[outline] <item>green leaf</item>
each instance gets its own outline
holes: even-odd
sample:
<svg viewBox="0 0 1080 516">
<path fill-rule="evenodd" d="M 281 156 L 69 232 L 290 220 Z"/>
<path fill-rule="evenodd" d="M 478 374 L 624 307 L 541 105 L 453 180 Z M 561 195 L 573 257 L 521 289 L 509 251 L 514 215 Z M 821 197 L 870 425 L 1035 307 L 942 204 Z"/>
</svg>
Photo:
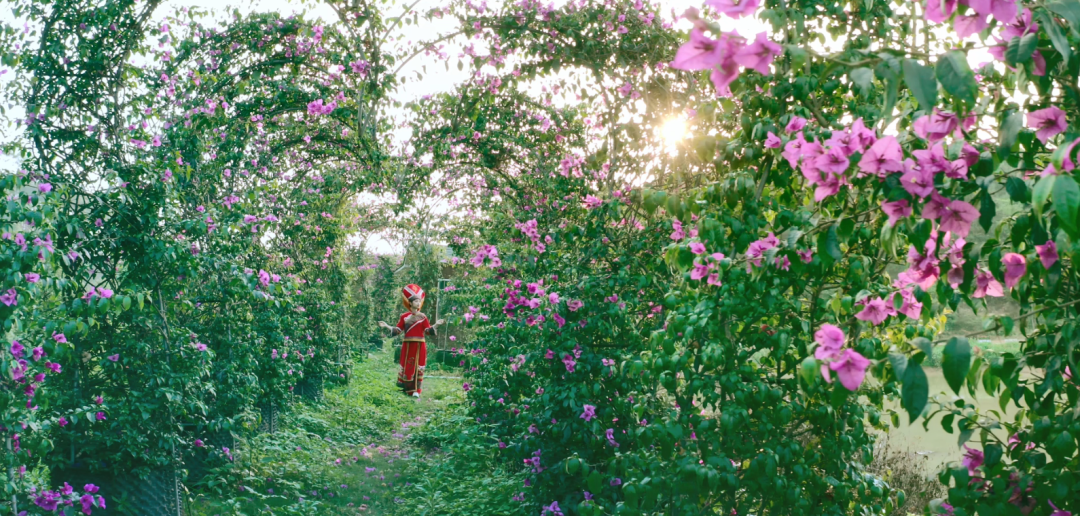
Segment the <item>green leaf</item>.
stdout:
<svg viewBox="0 0 1080 516">
<path fill-rule="evenodd" d="M 1057 177 L 1054 183 L 1052 197 L 1059 225 L 1075 242 L 1080 236 L 1080 188 L 1071 176 L 1062 175 Z"/>
<path fill-rule="evenodd" d="M 980 196 L 980 204 L 979 208 L 980 214 L 979 221 L 980 225 L 985 231 L 989 232 L 996 214 L 996 205 L 991 195 L 988 190 L 984 189 Z"/>
<path fill-rule="evenodd" d="M 903 379 L 908 363 L 908 359 L 906 355 L 899 353 L 889 353 L 888 358 L 897 379 L 899 380 Z"/>
<path fill-rule="evenodd" d="M 936 104 L 937 100 L 937 82 L 934 75 L 934 70 L 910 59 L 906 59 L 903 63 L 904 82 L 918 101 L 920 108 L 926 111 L 930 111 Z"/>
<path fill-rule="evenodd" d="M 1028 201 L 1028 191 L 1027 184 L 1022 179 L 1015 177 L 1010 177 L 1006 182 L 1006 189 L 1012 201 L 1018 203 L 1023 203 Z"/>
<path fill-rule="evenodd" d="M 912 339 L 911 344 L 916 347 L 923 352 L 926 357 L 932 357 L 932 352 L 933 346 L 930 340 L 923 337 L 919 337 Z"/>
<path fill-rule="evenodd" d="M 837 260 L 841 259 L 843 256 L 838 244 L 837 225 L 833 224 L 826 232 L 819 233 L 817 242 L 819 255 L 826 267 L 830 266 Z"/>
<path fill-rule="evenodd" d="M 1069 22 L 1074 32 L 1080 33 L 1080 4 L 1074 0 L 1058 0 L 1045 4 L 1048 9 L 1058 14 Z"/>
<path fill-rule="evenodd" d="M 850 70 L 848 75 L 853 84 L 857 87 L 860 93 L 864 96 L 868 95 L 873 88 L 873 80 L 874 74 L 871 69 L 865 67 L 861 67 Z"/>
<path fill-rule="evenodd" d="M 599 492 L 602 487 L 602 479 L 601 475 L 597 470 L 592 470 L 589 475 L 587 481 L 588 486 L 592 492 Z"/>
<path fill-rule="evenodd" d="M 1039 10 L 1038 15 L 1040 26 L 1046 30 L 1054 47 L 1062 56 L 1064 62 L 1069 62 L 1071 55 L 1071 49 L 1067 38 L 1053 18 L 1045 11 Z"/>
<path fill-rule="evenodd" d="M 909 363 L 906 369 L 902 382 L 902 394 L 901 399 L 903 408 L 909 413 L 909 424 L 919 417 L 927 404 L 929 391 L 929 386 L 927 377 L 921 365 L 917 364 Z"/>
<path fill-rule="evenodd" d="M 1034 188 L 1033 195 L 1033 207 L 1037 216 L 1042 219 L 1042 214 L 1045 204 L 1050 198 L 1057 175 L 1049 175 L 1039 179 Z"/>
<path fill-rule="evenodd" d="M 1025 63 L 1030 60 L 1035 49 L 1038 38 L 1038 34 L 1029 34 L 1022 37 L 1015 37 L 1008 42 L 1005 55 L 1007 64 L 1014 66 Z"/>
<path fill-rule="evenodd" d="M 936 77 L 946 91 L 954 97 L 970 106 L 974 106 L 978 90 L 978 86 L 974 74 L 968 64 L 965 53 L 954 50 L 948 52 L 939 59 L 936 66 Z"/>
<path fill-rule="evenodd" d="M 946 345 L 943 352 L 942 367 L 944 376 L 951 389 L 958 395 L 970 368 L 971 360 L 971 346 L 967 339 L 962 337 L 953 337 Z"/>
<path fill-rule="evenodd" d="M 999 132 L 999 152 L 1007 154 L 1015 145 L 1017 142 L 1019 134 L 1023 126 L 1023 114 L 1016 112 L 1012 112 L 1004 121 Z"/>
</svg>

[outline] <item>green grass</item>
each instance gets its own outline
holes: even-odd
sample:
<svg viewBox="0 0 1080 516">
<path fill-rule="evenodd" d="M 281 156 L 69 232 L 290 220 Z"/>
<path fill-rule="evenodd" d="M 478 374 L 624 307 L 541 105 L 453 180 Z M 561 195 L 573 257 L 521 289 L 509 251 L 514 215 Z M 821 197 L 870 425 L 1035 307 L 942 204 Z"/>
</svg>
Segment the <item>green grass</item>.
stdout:
<svg viewBox="0 0 1080 516">
<path fill-rule="evenodd" d="M 425 468 L 429 452 L 407 444 L 407 436 L 433 413 L 461 400 L 460 380 L 452 378 L 425 379 L 423 398 L 417 399 L 405 396 L 395 385 L 397 366 L 392 361 L 392 351 L 388 348 L 357 364 L 348 385 L 329 389 L 322 403 L 296 403 L 282 418 L 282 430 L 276 433 L 251 436 L 241 441 L 231 463 L 222 457 L 214 473 L 194 488 L 189 513 L 196 516 L 273 514 L 278 515 L 373 515 L 392 514 L 400 501 L 399 492 L 411 485 Z M 431 376 L 460 376 L 458 372 L 444 368 Z"/>
<path fill-rule="evenodd" d="M 1019 353 L 1022 343 L 1020 339 L 1016 338 L 1009 338 L 995 337 L 992 339 L 982 339 L 976 338 L 970 339 L 973 353 L 981 353 L 986 357 L 999 357 L 1006 353 Z M 942 355 L 945 346 L 940 345 L 934 347 L 933 356 L 924 362 L 924 365 L 935 367 L 941 366 Z"/>
</svg>

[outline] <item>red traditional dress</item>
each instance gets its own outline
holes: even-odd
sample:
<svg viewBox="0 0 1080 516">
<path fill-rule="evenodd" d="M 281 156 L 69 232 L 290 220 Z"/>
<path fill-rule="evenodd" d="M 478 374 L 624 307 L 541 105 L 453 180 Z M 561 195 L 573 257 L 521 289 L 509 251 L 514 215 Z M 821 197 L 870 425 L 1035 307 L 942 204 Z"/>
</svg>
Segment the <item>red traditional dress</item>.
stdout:
<svg viewBox="0 0 1080 516">
<path fill-rule="evenodd" d="M 425 336 L 432 327 L 426 316 L 421 313 L 406 312 L 400 316 L 397 326 L 404 334 L 399 365 L 398 383 L 400 383 L 408 396 L 414 393 L 422 393 L 421 385 L 423 377 L 423 370 L 426 365 L 426 347 Z"/>
<path fill-rule="evenodd" d="M 391 336 L 404 334 L 399 365 L 398 384 L 408 395 L 419 397 L 422 391 L 423 371 L 426 365 L 426 345 L 425 338 L 427 334 L 435 334 L 435 326 L 440 325 L 442 321 L 437 321 L 435 325 L 431 325 L 426 316 L 419 311 L 423 305 L 426 295 L 422 288 L 415 284 L 408 284 L 402 290 L 402 299 L 404 307 L 410 311 L 400 316 L 396 327 L 391 327 L 381 320 L 378 325 L 391 329 Z"/>
</svg>

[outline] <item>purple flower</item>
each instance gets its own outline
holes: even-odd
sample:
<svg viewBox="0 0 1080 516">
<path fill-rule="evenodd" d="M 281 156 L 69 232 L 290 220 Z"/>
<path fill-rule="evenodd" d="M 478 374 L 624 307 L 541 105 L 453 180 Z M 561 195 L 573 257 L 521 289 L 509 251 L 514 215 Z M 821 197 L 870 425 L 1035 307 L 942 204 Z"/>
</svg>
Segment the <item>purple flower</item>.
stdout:
<svg viewBox="0 0 1080 516">
<path fill-rule="evenodd" d="M 106 357 L 109 360 L 113 362 L 117 362 L 119 358 L 119 354 L 113 354 L 115 355 L 110 355 Z"/>
<path fill-rule="evenodd" d="M 871 174 L 883 177 L 889 172 L 901 172 L 903 168 L 903 154 L 899 143 L 894 136 L 884 136 L 876 141 L 863 155 L 858 164 L 862 173 Z"/>
<path fill-rule="evenodd" d="M 771 131 L 769 131 L 766 138 L 764 145 L 767 148 L 775 149 L 781 147 L 782 143 L 781 139 Z"/>
<path fill-rule="evenodd" d="M 786 126 L 784 131 L 790 134 L 800 131 L 806 126 L 807 120 L 804 118 L 797 116 L 793 116 Z"/>
<path fill-rule="evenodd" d="M 1048 270 L 1058 261 L 1059 257 L 1056 247 L 1056 242 L 1049 240 L 1043 245 L 1036 245 L 1035 248 L 1043 267 Z"/>
<path fill-rule="evenodd" d="M 840 359 L 831 363 L 830 367 L 838 376 L 842 385 L 850 391 L 856 391 L 864 380 L 866 370 L 870 364 L 870 361 L 858 353 L 851 349 L 845 349 L 843 354 Z"/>
<path fill-rule="evenodd" d="M 782 47 L 779 45 L 769 40 L 765 31 L 757 34 L 754 42 L 737 51 L 732 58 L 735 62 L 747 68 L 753 69 L 764 75 L 769 75 L 770 71 L 769 67 L 777 55 L 782 54 Z M 744 5 L 752 3 L 756 4 L 756 0 L 742 0 L 740 3 Z"/>
<path fill-rule="evenodd" d="M 583 307 L 584 303 L 580 300 L 572 300 L 567 303 L 567 308 L 572 312 L 576 311 Z"/>
<path fill-rule="evenodd" d="M 1007 253 L 1002 259 L 1002 263 L 1006 269 L 1004 274 L 1005 288 L 1011 288 L 1015 286 L 1026 272 L 1026 259 L 1022 255 L 1015 253 Z"/>
<path fill-rule="evenodd" d="M 52 337 L 56 343 L 66 343 L 68 342 L 64 334 L 60 333 L 53 333 Z"/>
<path fill-rule="evenodd" d="M 580 416 L 580 418 L 585 419 L 587 423 L 592 419 L 596 417 L 595 412 L 596 407 L 592 405 L 585 404 L 583 408 L 583 412 Z"/>
<path fill-rule="evenodd" d="M 614 439 L 614 429 L 610 428 L 605 431 L 605 436 L 608 443 L 610 445 L 617 448 L 619 445 Z"/>
<path fill-rule="evenodd" d="M 967 450 L 962 461 L 962 465 L 967 468 L 970 475 L 974 475 L 976 469 L 983 464 L 984 458 L 984 454 L 982 451 L 970 448 L 966 445 L 964 445 L 965 450 Z"/>
<path fill-rule="evenodd" d="M 270 275 L 264 270 L 260 269 L 258 273 L 258 280 L 260 284 L 264 287 L 268 287 L 270 283 Z"/>
<path fill-rule="evenodd" d="M 881 324 L 888 316 L 896 314 L 895 309 L 892 305 L 883 300 L 881 297 L 872 300 L 866 299 L 864 309 L 854 316 L 858 319 L 870 322 L 875 325 Z"/>
<path fill-rule="evenodd" d="M 979 211 L 970 204 L 964 201 L 949 199 L 934 193 L 931 199 L 922 209 L 922 218 L 930 220 L 940 220 L 939 230 L 950 232 L 954 235 L 962 238 L 967 236 L 973 221 L 979 217 Z"/>
<path fill-rule="evenodd" d="M 760 0 L 706 0 L 705 4 L 712 7 L 722 14 L 726 14 L 737 19 L 746 16 L 752 15 L 759 5 Z"/>
<path fill-rule="evenodd" d="M 686 237 L 686 235 L 683 229 L 681 221 L 675 219 L 672 223 L 673 231 L 670 236 L 671 239 L 677 241 L 681 240 Z"/>
<path fill-rule="evenodd" d="M 542 512 L 542 516 L 548 515 L 557 516 L 564 516 L 564 513 L 560 509 L 557 501 L 553 501 L 550 505 L 544 506 Z"/>
<path fill-rule="evenodd" d="M 908 200 L 902 198 L 901 200 L 892 202 L 882 201 L 882 208 L 884 212 L 888 217 L 888 226 L 894 226 L 899 219 L 909 217 L 912 213 L 912 208 Z"/>
<path fill-rule="evenodd" d="M 1044 145 L 1052 137 L 1065 131 L 1068 126 L 1064 111 L 1054 105 L 1047 108 L 1027 113 L 1026 121 L 1027 127 L 1036 130 L 1036 136 Z"/>
<path fill-rule="evenodd" d="M 699 242 L 694 242 L 689 244 L 689 248 L 692 253 L 697 255 L 701 255 L 706 253 L 706 248 L 704 244 Z"/>
<path fill-rule="evenodd" d="M 96 420 L 100 421 L 106 419 L 106 416 L 104 412 L 98 411 L 100 412 L 96 412 L 95 416 Z"/>
<path fill-rule="evenodd" d="M 615 477 L 608 483 L 612 486 L 618 486 L 622 484 L 621 478 Z"/>
<path fill-rule="evenodd" d="M 576 361 L 574 359 L 570 354 L 565 354 L 562 360 L 566 368 L 567 372 L 574 372 L 575 370 Z"/>
<path fill-rule="evenodd" d="M 994 277 L 991 273 L 987 271 L 979 270 L 976 274 L 976 288 L 972 295 L 973 298 L 980 298 L 988 296 L 993 297 L 1004 297 L 1003 287 Z"/>
<path fill-rule="evenodd" d="M 689 40 L 679 48 L 674 59 L 670 64 L 671 68 L 690 71 L 707 70 L 712 68 L 724 59 L 720 42 L 707 37 L 700 29 L 695 28 L 691 31 Z"/>
<path fill-rule="evenodd" d="M 17 299 L 18 295 L 16 289 L 10 289 L 5 293 L 0 295 L 0 303 L 2 303 L 6 306 L 17 306 Z"/>
<path fill-rule="evenodd" d="M 24 277 L 28 283 L 36 283 L 41 280 L 40 279 L 40 275 L 36 273 L 27 273 Z"/>
<path fill-rule="evenodd" d="M 947 20 L 955 11 L 957 6 L 958 0 L 928 0 L 926 5 L 925 14 L 925 18 L 929 21 L 936 23 L 941 23 Z"/>
<path fill-rule="evenodd" d="M 592 195 L 587 195 L 584 199 L 583 204 L 587 209 L 594 209 L 598 208 L 602 205 L 602 201 L 598 198 Z"/>
<path fill-rule="evenodd" d="M 202 352 L 207 350 L 207 345 L 203 343 L 196 343 L 194 348 L 198 351 Z"/>
<path fill-rule="evenodd" d="M 1052 501 L 1048 500 L 1048 504 L 1055 510 L 1050 516 L 1072 516 L 1072 513 L 1070 511 L 1066 511 L 1058 508 Z"/>
</svg>

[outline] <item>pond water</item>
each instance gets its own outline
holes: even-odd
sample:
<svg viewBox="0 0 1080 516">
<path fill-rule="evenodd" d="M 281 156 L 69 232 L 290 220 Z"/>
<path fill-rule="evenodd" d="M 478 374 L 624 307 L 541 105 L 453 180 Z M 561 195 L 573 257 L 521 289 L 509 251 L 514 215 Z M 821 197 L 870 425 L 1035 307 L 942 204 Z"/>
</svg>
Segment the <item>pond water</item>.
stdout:
<svg viewBox="0 0 1080 516">
<path fill-rule="evenodd" d="M 921 457 L 925 457 L 926 466 L 930 472 L 934 471 L 947 462 L 959 462 L 963 455 L 963 449 L 958 442 L 959 432 L 954 428 L 953 433 L 948 433 L 942 428 L 940 415 L 935 417 L 928 429 L 924 429 L 921 420 L 916 420 L 913 425 L 907 423 L 908 417 L 897 401 L 889 406 L 900 413 L 900 427 L 891 429 L 888 436 L 890 447 L 911 452 Z M 929 410 L 937 407 L 932 400 L 936 397 L 945 403 L 958 397 L 948 385 L 943 375 L 942 369 L 927 367 L 925 371 L 929 381 L 931 402 L 927 405 Z M 977 396 L 972 397 L 965 386 L 961 392 L 962 396 L 969 404 L 973 404 L 981 411 L 992 409 L 1000 411 L 997 398 L 986 394 L 981 388 L 977 392 Z M 1007 407 L 1006 418 L 1010 421 L 1016 411 L 1015 405 L 1011 404 Z M 1003 431 L 999 438 L 1007 438 Z M 978 440 L 977 432 L 971 439 Z"/>
</svg>

